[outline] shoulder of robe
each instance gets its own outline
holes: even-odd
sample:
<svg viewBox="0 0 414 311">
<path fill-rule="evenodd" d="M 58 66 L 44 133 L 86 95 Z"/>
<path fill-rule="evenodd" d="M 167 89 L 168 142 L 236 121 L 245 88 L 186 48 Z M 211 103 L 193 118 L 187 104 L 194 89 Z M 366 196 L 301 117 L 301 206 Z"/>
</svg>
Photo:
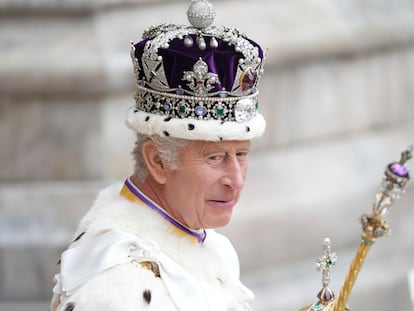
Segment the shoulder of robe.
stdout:
<svg viewBox="0 0 414 311">
<path fill-rule="evenodd" d="M 155 311 L 163 310 L 168 311 L 176 311 L 174 304 L 157 272 L 156 264 L 148 262 L 138 263 L 133 262 L 115 266 L 100 273 L 88 281 L 69 297 L 61 296 L 59 306 L 54 310 L 59 311 L 125 311 L 131 310 L 138 311 L 142 310 Z M 155 264 L 155 268 L 150 266 Z"/>
</svg>

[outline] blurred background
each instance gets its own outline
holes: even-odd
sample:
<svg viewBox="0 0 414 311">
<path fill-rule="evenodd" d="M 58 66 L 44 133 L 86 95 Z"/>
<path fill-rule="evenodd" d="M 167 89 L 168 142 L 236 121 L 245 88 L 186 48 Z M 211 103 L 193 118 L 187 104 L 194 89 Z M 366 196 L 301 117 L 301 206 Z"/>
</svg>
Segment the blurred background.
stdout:
<svg viewBox="0 0 414 311">
<path fill-rule="evenodd" d="M 410 0 L 218 0 L 213 2 L 217 12 L 215 24 L 237 27 L 267 49 L 267 61 L 261 85 L 260 105 L 267 120 L 267 133 L 256 141 L 246 188 L 231 223 L 220 231 L 229 236 L 240 256 L 242 281 L 257 294 L 252 308 L 257 311 L 297 310 L 316 301 L 321 284 L 321 274 L 315 270 L 315 262 L 322 254 L 322 240 L 329 236 L 339 259 L 332 273 L 331 287 L 337 294 L 360 239 L 359 215 L 369 211 L 386 163 L 399 159 L 401 151 L 414 141 L 414 2 Z M 138 41 L 147 26 L 167 22 L 186 24 L 186 11 L 191 1 L 123 0 L 0 0 L 0 311 L 47 311 L 60 252 L 67 246 L 81 217 L 90 207 L 97 192 L 103 187 L 115 181 L 121 181 L 132 172 L 131 152 L 135 136 L 124 125 L 125 111 L 133 103 L 134 79 L 129 54 L 130 40 Z M 397 203 L 388 217 L 393 232 L 391 236 L 379 240 L 369 253 L 350 300 L 353 311 L 414 310 L 414 185 L 409 185 L 407 193 Z"/>
</svg>

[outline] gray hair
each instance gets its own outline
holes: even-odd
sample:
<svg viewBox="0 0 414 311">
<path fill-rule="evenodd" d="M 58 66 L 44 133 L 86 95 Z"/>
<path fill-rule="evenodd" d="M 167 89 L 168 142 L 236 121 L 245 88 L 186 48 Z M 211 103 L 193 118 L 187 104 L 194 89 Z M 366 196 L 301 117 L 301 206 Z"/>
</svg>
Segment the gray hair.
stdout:
<svg viewBox="0 0 414 311">
<path fill-rule="evenodd" d="M 135 162 L 135 174 L 141 182 L 145 181 L 148 174 L 148 170 L 144 159 L 142 153 L 142 148 L 144 143 L 148 140 L 152 140 L 158 148 L 159 155 L 163 163 L 167 165 L 173 170 L 177 168 L 178 163 L 178 154 L 189 142 L 188 140 L 169 137 L 162 137 L 158 135 L 148 135 L 137 133 L 137 140 L 134 147 L 132 154 L 134 158 Z"/>
</svg>

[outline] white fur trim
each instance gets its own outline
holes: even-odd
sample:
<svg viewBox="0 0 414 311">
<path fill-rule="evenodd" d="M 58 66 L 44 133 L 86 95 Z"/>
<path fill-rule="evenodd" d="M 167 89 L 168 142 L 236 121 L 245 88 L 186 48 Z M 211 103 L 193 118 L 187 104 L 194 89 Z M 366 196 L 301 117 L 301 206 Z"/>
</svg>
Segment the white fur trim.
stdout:
<svg viewBox="0 0 414 311">
<path fill-rule="evenodd" d="M 169 136 L 182 139 L 215 141 L 228 140 L 249 140 L 256 137 L 260 137 L 263 133 L 265 129 L 265 121 L 262 115 L 258 111 L 253 118 L 245 122 L 241 122 L 229 121 L 225 122 L 218 120 L 203 120 L 191 119 L 169 118 L 166 116 L 158 115 L 136 110 L 132 106 L 127 113 L 126 123 L 128 127 L 139 133 L 150 135 L 156 134 L 162 136 Z"/>
</svg>

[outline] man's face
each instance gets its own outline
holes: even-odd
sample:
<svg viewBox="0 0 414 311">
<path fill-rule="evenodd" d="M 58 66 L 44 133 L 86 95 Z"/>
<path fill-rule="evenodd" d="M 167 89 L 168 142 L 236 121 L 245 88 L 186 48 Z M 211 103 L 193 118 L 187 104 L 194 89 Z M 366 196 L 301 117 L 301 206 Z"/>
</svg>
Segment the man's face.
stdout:
<svg viewBox="0 0 414 311">
<path fill-rule="evenodd" d="M 185 225 L 194 229 L 220 227 L 225 225 L 230 221 L 233 208 L 240 196 L 240 192 L 244 185 L 248 166 L 248 154 L 250 150 L 251 142 L 247 141 L 229 141 L 217 142 L 195 141 L 189 143 L 180 153 L 178 160 L 178 169 L 168 172 L 166 181 L 164 185 L 165 207 L 172 216 Z"/>
</svg>

